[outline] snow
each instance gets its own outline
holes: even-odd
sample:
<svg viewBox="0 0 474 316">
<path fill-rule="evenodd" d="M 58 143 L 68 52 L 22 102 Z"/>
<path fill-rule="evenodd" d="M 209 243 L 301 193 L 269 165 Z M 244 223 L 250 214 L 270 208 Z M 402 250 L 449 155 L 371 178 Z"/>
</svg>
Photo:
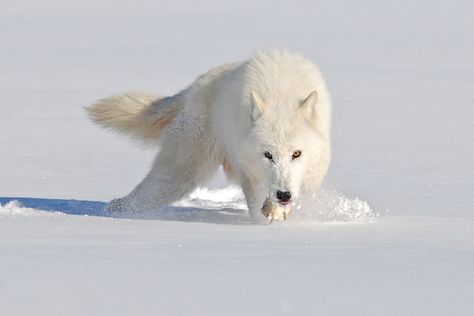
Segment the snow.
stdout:
<svg viewBox="0 0 474 316">
<path fill-rule="evenodd" d="M 130 315 L 195 315 L 300 315 L 316 314 L 405 315 L 414 314 L 421 315 L 470 314 L 473 282 L 472 265 L 474 258 L 473 246 L 472 219 L 404 217 L 382 218 L 370 223 L 286 223 L 268 226 L 232 221 L 217 223 L 213 220 L 198 222 L 139 219 L 129 220 L 92 216 L 80 217 L 58 213 L 44 213 L 10 203 L 0 209 L 1 270 L 2 310 L 6 315 L 27 315 L 34 311 L 36 315 Z"/>
<path fill-rule="evenodd" d="M 5 315 L 416 315 L 473 315 L 474 263 L 474 138 L 472 84 L 474 80 L 473 2 L 465 0 L 448 3 L 421 0 L 397 2 L 363 1 L 200 1 L 84 1 L 72 3 L 56 0 L 37 1 L 7 1 L 0 11 L 0 167 L 0 314 Z M 145 90 L 170 95 L 191 82 L 196 76 L 217 64 L 246 58 L 259 48 L 290 47 L 317 62 L 325 73 L 334 102 L 333 161 L 323 192 L 308 199 L 289 221 L 256 225 L 248 219 L 241 190 L 225 183 L 221 174 L 183 200 L 161 211 L 113 216 L 103 211 L 106 200 L 126 194 L 145 174 L 155 152 L 97 128 L 88 121 L 82 107 L 102 97 L 127 90 Z"/>
</svg>

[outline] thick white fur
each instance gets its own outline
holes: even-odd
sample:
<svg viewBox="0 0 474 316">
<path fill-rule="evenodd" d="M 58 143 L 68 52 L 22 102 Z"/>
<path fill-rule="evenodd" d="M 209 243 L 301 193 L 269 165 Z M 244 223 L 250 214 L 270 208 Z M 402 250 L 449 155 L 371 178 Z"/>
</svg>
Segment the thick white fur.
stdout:
<svg viewBox="0 0 474 316">
<path fill-rule="evenodd" d="M 162 99 L 145 95 L 129 95 L 114 97 L 100 101 L 88 109 L 91 118 L 103 126 L 144 138 L 153 139 L 160 142 L 161 148 L 149 173 L 139 185 L 126 197 L 114 200 L 109 205 L 110 210 L 140 211 L 159 208 L 179 199 L 209 177 L 222 165 L 228 177 L 242 186 L 251 216 L 258 217 L 265 199 L 276 202 L 276 191 L 291 191 L 293 201 L 297 201 L 302 192 L 312 192 L 318 189 L 327 171 L 330 159 L 330 100 L 323 77 L 315 65 L 301 56 L 285 51 L 276 50 L 258 53 L 247 61 L 219 66 L 202 75 L 190 86 L 175 96 Z M 266 150 L 272 154 L 273 162 L 263 156 Z M 292 159 L 292 154 L 298 150 L 302 152 L 300 157 Z"/>
<path fill-rule="evenodd" d="M 90 118 L 96 123 L 106 128 L 114 129 L 119 132 L 128 134 L 142 140 L 155 140 L 159 139 L 164 128 L 168 126 L 174 119 L 177 112 L 181 110 L 183 105 L 181 94 L 172 97 L 160 98 L 154 95 L 143 93 L 134 92 L 125 94 L 114 96 L 100 100 L 90 107 L 86 108 Z"/>
</svg>

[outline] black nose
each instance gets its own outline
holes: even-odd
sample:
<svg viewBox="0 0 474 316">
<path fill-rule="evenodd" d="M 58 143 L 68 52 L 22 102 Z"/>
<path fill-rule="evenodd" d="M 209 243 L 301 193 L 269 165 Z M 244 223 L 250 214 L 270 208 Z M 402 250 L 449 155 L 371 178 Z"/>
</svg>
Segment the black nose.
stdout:
<svg viewBox="0 0 474 316">
<path fill-rule="evenodd" d="M 288 191 L 277 191 L 276 196 L 278 199 L 284 202 L 289 201 L 291 198 L 291 193 Z"/>
</svg>

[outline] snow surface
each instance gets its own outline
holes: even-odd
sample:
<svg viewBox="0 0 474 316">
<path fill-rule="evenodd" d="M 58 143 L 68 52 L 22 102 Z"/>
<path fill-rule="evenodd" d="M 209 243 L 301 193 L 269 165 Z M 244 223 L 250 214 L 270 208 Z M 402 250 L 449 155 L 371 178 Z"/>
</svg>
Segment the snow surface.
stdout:
<svg viewBox="0 0 474 316">
<path fill-rule="evenodd" d="M 0 19 L 0 315 L 458 315 L 474 315 L 474 99 L 472 95 L 474 76 L 474 2 L 464 0 L 449 2 L 418 0 L 397 2 L 375 1 L 197 1 L 108 1 L 2 1 Z M 92 126 L 82 108 L 97 99 L 126 90 L 152 91 L 165 95 L 175 93 L 212 66 L 249 57 L 257 48 L 288 47 L 316 61 L 325 73 L 334 102 L 334 157 L 324 190 L 316 199 L 310 199 L 287 222 L 256 226 L 248 218 L 240 189 L 226 185 L 221 174 L 185 199 L 159 211 L 113 217 L 102 210 L 107 200 L 127 193 L 145 175 L 155 152 Z"/>
</svg>

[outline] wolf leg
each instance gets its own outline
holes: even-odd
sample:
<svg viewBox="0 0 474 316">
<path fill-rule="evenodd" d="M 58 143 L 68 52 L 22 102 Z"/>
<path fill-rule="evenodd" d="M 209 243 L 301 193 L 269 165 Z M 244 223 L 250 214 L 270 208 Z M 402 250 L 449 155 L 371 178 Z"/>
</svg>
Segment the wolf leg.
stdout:
<svg viewBox="0 0 474 316">
<path fill-rule="evenodd" d="M 215 172 L 219 164 L 213 155 L 211 142 L 207 139 L 198 135 L 194 135 L 181 130 L 179 134 L 175 134 L 173 130 L 164 140 L 160 151 L 153 164 L 153 166 L 149 173 L 139 185 L 126 197 L 114 200 L 108 205 L 108 210 L 115 211 L 142 211 L 156 209 L 169 204 L 180 199 L 184 196 L 192 191 L 199 183 L 203 181 Z"/>
<path fill-rule="evenodd" d="M 153 170 L 145 177 L 141 183 L 137 185 L 131 193 L 125 197 L 113 200 L 106 209 L 113 211 L 126 211 L 133 212 L 150 210 L 159 208 L 180 199 L 195 188 L 195 183 L 192 178 L 189 168 L 187 173 L 176 170 L 174 177 L 167 172 L 157 172 Z M 182 165 L 182 170 L 186 169 L 187 165 Z M 158 163 L 157 168 L 161 167 Z"/>
<path fill-rule="evenodd" d="M 251 218 L 255 220 L 262 219 L 264 218 L 261 212 L 262 205 L 263 199 L 261 199 L 255 184 L 246 176 L 242 174 L 241 179 L 241 183 L 242 187 L 246 200 Z"/>
</svg>

